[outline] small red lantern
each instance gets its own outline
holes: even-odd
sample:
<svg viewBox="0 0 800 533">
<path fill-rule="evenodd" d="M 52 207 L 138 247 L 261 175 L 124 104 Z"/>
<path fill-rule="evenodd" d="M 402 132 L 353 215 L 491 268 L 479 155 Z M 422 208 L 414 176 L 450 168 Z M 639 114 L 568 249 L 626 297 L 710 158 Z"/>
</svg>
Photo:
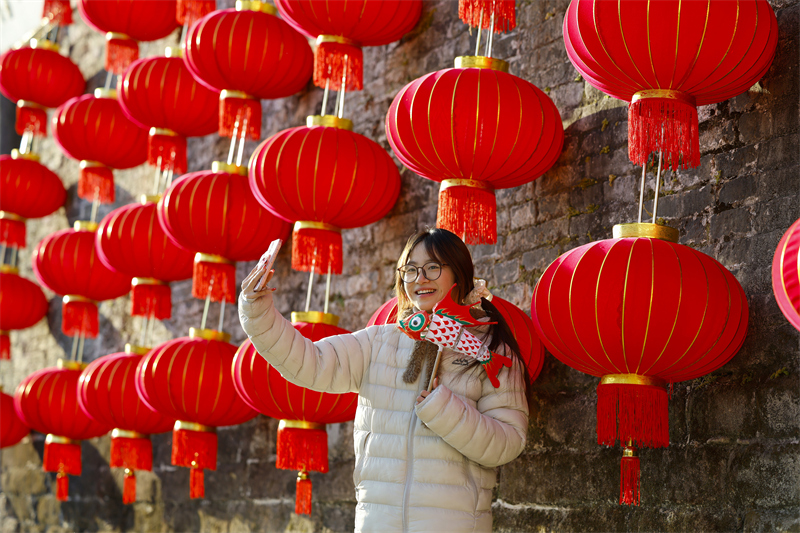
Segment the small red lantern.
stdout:
<svg viewBox="0 0 800 533">
<path fill-rule="evenodd" d="M 307 471 L 328 472 L 328 450 L 325 424 L 345 422 L 354 419 L 357 403 L 357 394 L 352 393 L 340 394 L 320 393 L 293 384 L 285 380 L 255 349 L 248 338 L 239 348 L 233 363 L 233 377 L 236 391 L 249 406 L 266 415 L 280 420 L 277 441 L 277 468 L 298 471 L 295 513 L 311 514 L 311 483 Z M 339 318 L 332 314 L 316 312 L 292 313 L 292 321 L 295 327 L 303 336 L 312 341 L 350 332 L 337 327 Z"/>
<path fill-rule="evenodd" d="M 563 36 L 570 61 L 590 85 L 616 98 L 629 102 L 628 126 L 629 156 L 634 165 L 645 165 L 653 152 L 663 152 L 664 166 L 674 169 L 695 167 L 700 164 L 697 106 L 720 102 L 746 91 L 764 75 L 772 62 L 778 39 L 778 27 L 775 15 L 768 1 L 734 2 L 711 0 L 707 2 L 597 2 L 593 0 L 575 0 L 569 4 L 563 23 Z"/>
<path fill-rule="evenodd" d="M 0 243 L 10 247 L 21 248 L 26 247 L 26 237 L 25 220 L 29 218 L 39 218 L 51 214 L 64 204 L 66 192 L 59 177 L 39 162 L 38 156 L 34 154 L 21 154 L 15 150 L 10 155 L 0 155 Z"/>
<path fill-rule="evenodd" d="M 20 383 L 16 390 L 14 401 L 16 411 L 25 423 L 36 431 L 46 434 L 43 463 L 43 471 L 48 472 L 57 472 L 57 487 L 56 496 L 59 501 L 67 501 L 69 484 L 68 475 L 80 476 L 82 472 L 81 449 L 80 441 L 101 436 L 112 429 L 89 418 L 79 407 L 77 398 L 78 382 L 84 365 L 73 361 L 59 360 L 58 367 L 44 369 L 33 373 Z"/>
<path fill-rule="evenodd" d="M 10 347 L 9 330 L 18 330 L 28 328 L 34 325 L 47 315 L 48 304 L 44 294 L 38 285 L 18 275 L 18 268 L 3 264 L 0 268 L 0 359 L 10 359 Z"/>
<path fill-rule="evenodd" d="M 153 349 L 141 361 L 137 370 L 136 388 L 139 395 L 145 402 L 164 416 L 177 419 L 174 426 L 171 464 L 191 468 L 190 485 L 190 498 L 204 498 L 204 469 L 216 470 L 217 458 L 217 442 L 216 427 L 242 424 L 258 414 L 245 404 L 235 392 L 231 371 L 231 366 L 237 347 L 228 343 L 230 336 L 226 333 L 214 330 L 190 328 L 190 336 L 172 340 Z"/>
<path fill-rule="evenodd" d="M 53 118 L 53 134 L 56 142 L 65 154 L 81 162 L 81 170 L 78 186 L 78 196 L 88 200 L 98 200 L 105 203 L 113 203 L 115 196 L 112 168 L 125 169 L 141 165 L 147 158 L 147 131 L 141 128 L 126 117 L 116 99 L 116 91 L 97 89 L 94 96 L 86 95 L 71 99 L 59 108 Z"/>
<path fill-rule="evenodd" d="M 152 471 L 152 445 L 149 434 L 168 432 L 173 427 L 175 420 L 163 416 L 144 403 L 137 394 L 135 384 L 137 366 L 149 349 L 126 344 L 125 352 L 106 355 L 91 362 L 81 373 L 78 388 L 78 402 L 82 411 L 99 423 L 114 428 L 112 432 L 109 466 L 125 468 L 123 503 L 130 504 L 136 501 L 136 483 L 135 470 Z"/>
<path fill-rule="evenodd" d="M 153 317 L 160 320 L 171 318 L 172 303 L 169 282 L 187 279 L 192 276 L 194 254 L 174 244 L 167 236 L 158 221 L 156 202 L 160 197 L 143 196 L 141 203 L 127 205 L 112 211 L 101 222 L 96 235 L 96 245 L 99 259 L 109 268 L 121 274 L 133 277 L 131 284 L 132 304 L 131 314 L 135 316 Z"/>
<path fill-rule="evenodd" d="M 20 135 L 30 132 L 38 136 L 46 136 L 47 120 L 46 109 L 58 107 L 71 98 L 81 95 L 85 88 L 85 81 L 78 67 L 67 57 L 61 55 L 58 51 L 58 45 L 44 40 L 32 40 L 30 47 L 9 50 L 0 56 L 0 91 L 4 96 L 17 103 L 16 132 Z"/>
<path fill-rule="evenodd" d="M 73 229 L 65 229 L 52 234 L 41 241 L 34 250 L 32 260 L 34 273 L 39 282 L 57 294 L 63 295 L 62 318 L 62 332 L 67 335 L 81 335 L 92 338 L 97 337 L 99 326 L 97 302 L 116 298 L 126 295 L 130 289 L 131 277 L 112 271 L 101 262 L 97 255 L 95 240 L 96 222 L 77 221 Z"/>
<path fill-rule="evenodd" d="M 185 50 L 185 62 L 196 79 L 213 90 L 221 91 L 219 113 L 219 135 L 226 137 L 234 137 L 234 129 L 238 128 L 237 136 L 244 137 L 243 131 L 255 140 L 260 139 L 261 111 L 259 99 L 274 99 L 292 95 L 304 88 L 311 76 L 313 57 L 306 39 L 285 22 L 276 16 L 277 12 L 273 6 L 260 2 L 237 2 L 237 8 L 214 11 L 196 22 L 188 32 Z"/>
<path fill-rule="evenodd" d="M 786 318 L 796 329 L 800 330 L 800 219 L 788 229 L 779 242 L 774 255 L 772 266 L 772 280 L 773 292 L 780 309 Z"/>
<path fill-rule="evenodd" d="M 20 442 L 23 438 L 29 434 L 30 430 L 20 418 L 16 412 L 14 405 L 14 398 L 11 396 L 2 392 L 0 388 L 0 449 L 13 446 Z"/>
<path fill-rule="evenodd" d="M 555 163 L 561 152 L 564 136 L 560 114 L 551 100 L 534 85 L 507 72 L 509 64 L 500 60 L 479 56 L 456 58 L 456 67 L 428 74 L 410 83 L 396 95 L 386 116 L 386 133 L 392 149 L 403 164 L 424 178 L 441 182 L 437 226 L 451 231 L 470 244 L 493 244 L 497 241 L 495 189 L 516 187 L 539 177 Z"/>
<path fill-rule="evenodd" d="M 210 135 L 218 129 L 218 92 L 210 90 L 195 80 L 180 57 L 154 57 L 135 61 L 118 81 L 119 102 L 123 111 L 132 121 L 145 128 L 149 128 L 148 162 L 161 170 L 172 169 L 177 175 L 187 171 L 186 149 L 186 137 Z"/>
<path fill-rule="evenodd" d="M 259 203 L 282 218 L 296 221 L 292 238 L 292 268 L 303 271 L 340 274 L 342 270 L 342 251 L 341 228 L 353 228 L 371 224 L 383 217 L 396 203 L 400 187 L 400 177 L 395 164 L 385 150 L 372 140 L 353 132 L 351 121 L 328 115 L 309 117 L 307 126 L 293 128 L 282 131 L 263 142 L 252 155 L 250 166 L 250 186 Z"/>
<path fill-rule="evenodd" d="M 276 0 L 275 4 L 284 19 L 300 32 L 316 40 L 317 44 L 314 54 L 314 84 L 318 87 L 339 91 L 344 77 L 347 90 L 361 90 L 363 86 L 363 59 L 362 46 L 382 46 L 399 40 L 417 24 L 422 10 L 422 0 L 358 0 L 346 2 L 318 2 L 314 0 Z"/>
<path fill-rule="evenodd" d="M 638 447 L 666 447 L 669 443 L 667 387 L 669 383 L 694 379 L 718 369 L 736 354 L 744 341 L 748 323 L 748 306 L 742 287 L 733 275 L 714 259 L 691 248 L 677 244 L 677 231 L 653 224 L 623 224 L 614 227 L 615 238 L 589 243 L 564 253 L 549 266 L 535 287 L 531 307 L 531 315 L 540 337 L 553 355 L 563 363 L 579 371 L 602 378 L 598 387 L 597 426 L 598 444 L 613 446 L 618 440 L 624 447 L 620 503 L 639 505 L 639 463 L 635 453 Z"/>
<path fill-rule="evenodd" d="M 210 301 L 234 303 L 236 294 L 235 277 L 235 261 L 254 261 L 263 254 L 272 240 L 287 237 L 290 227 L 288 223 L 261 207 L 250 190 L 247 179 L 247 168 L 215 162 L 211 171 L 203 171 L 186 174 L 172 184 L 158 204 L 159 221 L 169 238 L 185 249 L 195 251 L 192 296 L 203 299 L 210 295 Z"/>
<path fill-rule="evenodd" d="M 139 57 L 138 41 L 152 41 L 166 37 L 177 28 L 175 0 L 79 0 L 78 7 L 81 16 L 87 24 L 100 33 L 105 33 L 107 42 L 105 64 L 105 70 L 121 75 L 130 64 Z"/>
</svg>

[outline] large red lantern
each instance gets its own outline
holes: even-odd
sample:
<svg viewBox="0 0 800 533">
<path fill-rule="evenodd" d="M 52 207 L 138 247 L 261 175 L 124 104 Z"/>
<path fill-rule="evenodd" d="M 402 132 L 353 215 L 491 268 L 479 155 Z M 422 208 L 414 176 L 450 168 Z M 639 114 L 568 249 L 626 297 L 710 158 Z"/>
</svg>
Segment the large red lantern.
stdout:
<svg viewBox="0 0 800 533">
<path fill-rule="evenodd" d="M 228 343 L 230 336 L 220 331 L 191 328 L 189 337 L 178 338 L 156 347 L 140 362 L 137 371 L 136 387 L 140 396 L 146 403 L 164 416 L 176 419 L 173 432 L 172 465 L 191 468 L 190 487 L 190 498 L 204 498 L 204 469 L 216 470 L 217 458 L 217 442 L 216 427 L 242 424 L 258 414 L 245 404 L 235 392 L 231 371 L 231 366 L 237 347 Z"/>
<path fill-rule="evenodd" d="M 663 152 L 664 167 L 688 168 L 700 165 L 697 106 L 720 102 L 746 91 L 764 75 L 772 62 L 778 38 L 778 27 L 775 15 L 768 1 L 731 2 L 724 0 L 710 0 L 706 2 L 599 2 L 592 0 L 572 0 L 564 18 L 563 35 L 569 58 L 575 67 L 592 86 L 616 98 L 629 102 L 628 131 L 629 157 L 635 165 L 645 165 L 652 152 Z"/>
<path fill-rule="evenodd" d="M 349 120 L 328 116 L 308 117 L 308 125 L 284 130 L 269 138 L 259 146 L 251 157 L 250 168 L 250 186 L 259 202 L 277 215 L 288 220 L 296 221 L 292 238 L 292 269 L 339 274 L 342 270 L 342 251 L 341 228 L 354 228 L 374 223 L 385 215 L 396 203 L 400 187 L 400 178 L 396 166 L 388 154 L 378 144 L 364 136 L 351 131 L 353 125 Z"/>
<path fill-rule="evenodd" d="M 17 103 L 16 132 L 21 135 L 29 132 L 39 136 L 46 136 L 47 118 L 46 109 L 58 107 L 71 98 L 81 95 L 85 87 L 85 81 L 78 67 L 67 57 L 61 55 L 58 51 L 58 45 L 44 40 L 32 40 L 30 47 L 9 50 L 0 56 L 0 91 L 4 96 Z"/>
<path fill-rule="evenodd" d="M 311 77 L 313 57 L 306 39 L 288 24 L 276 16 L 277 12 L 273 6 L 260 2 L 237 2 L 237 9 L 229 9 L 212 12 L 195 23 L 188 32 L 185 51 L 185 60 L 189 69 L 200 82 L 213 90 L 221 91 L 219 113 L 219 135 L 232 138 L 236 127 L 238 136 L 245 137 L 244 132 L 255 140 L 260 139 L 261 109 L 259 99 L 272 99 L 285 97 L 300 91 Z"/>
<path fill-rule="evenodd" d="M 158 221 L 156 202 L 160 197 L 143 196 L 141 203 L 131 204 L 112 211 L 101 221 L 96 236 L 96 245 L 99 259 L 109 268 L 126 276 L 131 276 L 132 316 L 152 317 L 161 320 L 170 318 L 172 305 L 169 282 L 187 279 L 192 276 L 194 254 L 178 246 L 168 238 Z"/>
<path fill-rule="evenodd" d="M 235 278 L 235 261 L 254 261 L 264 253 L 272 240 L 287 237 L 290 227 L 288 223 L 274 215 L 259 205 L 249 187 L 247 177 L 247 168 L 215 162 L 211 171 L 203 171 L 186 174 L 172 184 L 158 204 L 159 221 L 168 236 L 176 243 L 186 249 L 198 252 L 195 256 L 192 293 L 194 297 L 203 299 L 210 295 L 211 301 L 234 303 L 236 295 Z"/>
<path fill-rule="evenodd" d="M 800 330 L 800 219 L 788 229 L 779 242 L 774 255 L 772 266 L 772 280 L 773 292 L 780 309 L 786 318 L 796 329 Z"/>
<path fill-rule="evenodd" d="M 109 466 L 125 468 L 123 503 L 128 504 L 136 501 L 136 483 L 135 470 L 152 470 L 152 444 L 149 435 L 170 431 L 176 421 L 158 413 L 141 400 L 137 394 L 135 384 L 137 366 L 149 349 L 126 344 L 125 352 L 106 355 L 91 362 L 81 373 L 78 388 L 78 403 L 83 412 L 99 423 L 112 428 Z"/>
<path fill-rule="evenodd" d="M 78 7 L 81 16 L 86 23 L 98 32 L 106 34 L 107 45 L 105 63 L 105 70 L 121 75 L 130 64 L 139 57 L 138 41 L 152 41 L 166 37 L 177 28 L 175 0 L 79 0 Z"/>
<path fill-rule="evenodd" d="M 98 257 L 95 245 L 95 232 L 98 224 L 79 220 L 73 229 L 65 229 L 52 234 L 39 242 L 34 251 L 32 260 L 34 273 L 39 282 L 57 294 L 63 295 L 62 318 L 62 332 L 67 335 L 81 335 L 92 338 L 97 336 L 99 328 L 97 301 L 114 299 L 127 294 L 130 289 L 131 277 L 111 270 L 102 263 Z"/>
<path fill-rule="evenodd" d="M 398 40 L 415 26 L 420 17 L 422 6 L 421 0 L 358 0 L 346 2 L 318 2 L 314 0 L 276 0 L 275 4 L 284 19 L 300 32 L 316 40 L 317 44 L 314 54 L 314 68 L 313 81 L 316 86 L 339 91 L 344 77 L 346 90 L 361 90 L 363 86 L 363 59 L 362 46 L 382 46 Z"/>
<path fill-rule="evenodd" d="M 126 117 L 116 99 L 116 91 L 97 89 L 94 95 L 86 95 L 71 99 L 59 108 L 53 118 L 53 134 L 56 142 L 65 154 L 81 162 L 81 170 L 78 186 L 78 194 L 81 198 L 109 203 L 114 203 L 114 182 L 112 169 L 126 169 L 141 165 L 147 158 L 147 131 L 141 128 Z"/>
<path fill-rule="evenodd" d="M 29 218 L 39 218 L 51 214 L 64 204 L 66 192 L 59 177 L 39 162 L 39 157 L 33 153 L 21 154 L 15 150 L 10 155 L 0 155 L 0 244 L 17 248 L 24 248 L 26 244 L 25 220 Z"/>
<path fill-rule="evenodd" d="M 741 348 L 748 326 L 748 307 L 744 292 L 736 278 L 714 259 L 689 247 L 677 244 L 677 231 L 653 224 L 627 224 L 615 226 L 614 238 L 586 244 L 563 254 L 548 267 L 535 287 L 531 307 L 532 318 L 540 337 L 553 355 L 565 364 L 579 371 L 602 378 L 598 387 L 597 426 L 598 443 L 613 446 L 618 440 L 624 447 L 620 503 L 638 504 L 640 499 L 638 486 L 639 466 L 634 449 L 641 447 L 665 447 L 669 445 L 667 388 L 669 384 L 702 376 L 724 365 Z"/>
<path fill-rule="evenodd" d="M 29 434 L 30 430 L 20 418 L 14 407 L 14 399 L 11 395 L 5 394 L 0 388 L 0 449 L 12 446 L 20 442 L 23 438 Z"/>
<path fill-rule="evenodd" d="M 10 359 L 10 347 L 9 330 L 16 330 L 28 328 L 34 325 L 47 314 L 48 304 L 43 292 L 36 284 L 20 276 L 17 268 L 3 263 L 0 267 L 0 359 Z"/>
<path fill-rule="evenodd" d="M 552 101 L 534 85 L 507 72 L 509 64 L 496 59 L 477 56 L 456 58 L 456 68 L 437 71 L 411 82 L 394 98 L 386 117 L 386 133 L 392 149 L 403 164 L 424 178 L 441 182 L 437 226 L 451 231 L 470 244 L 491 244 L 497 241 L 495 190 L 519 186 L 538 178 L 555 163 L 561 152 L 564 136 L 560 115 Z"/>
<path fill-rule="evenodd" d="M 187 171 L 186 148 L 186 137 L 210 135 L 218 129 L 218 92 L 210 90 L 195 80 L 180 57 L 154 57 L 135 61 L 118 81 L 119 103 L 127 116 L 142 127 L 149 128 L 148 162 L 161 170 L 172 169 L 177 175 Z"/>
<path fill-rule="evenodd" d="M 78 383 L 84 365 L 73 361 L 59 360 L 58 367 L 44 369 L 33 373 L 20 383 L 16 390 L 14 400 L 17 413 L 30 428 L 46 435 L 43 463 L 44 472 L 57 472 L 57 500 L 64 501 L 68 500 L 69 475 L 80 476 L 82 472 L 81 449 L 80 441 L 101 436 L 112 429 L 90 418 L 79 408 L 77 399 Z"/>
<path fill-rule="evenodd" d="M 255 349 L 248 338 L 239 348 L 233 363 L 233 377 L 236 391 L 249 406 L 266 415 L 280 420 L 277 442 L 277 468 L 298 471 L 295 513 L 311 514 L 311 483 L 307 471 L 328 472 L 328 450 L 325 424 L 345 422 L 354 419 L 358 396 L 354 393 L 340 394 L 320 393 L 293 384 L 285 380 Z M 296 329 L 305 337 L 313 342 L 331 336 L 350 332 L 337 327 L 338 317 L 332 314 L 316 312 L 292 313 L 292 321 Z"/>
</svg>

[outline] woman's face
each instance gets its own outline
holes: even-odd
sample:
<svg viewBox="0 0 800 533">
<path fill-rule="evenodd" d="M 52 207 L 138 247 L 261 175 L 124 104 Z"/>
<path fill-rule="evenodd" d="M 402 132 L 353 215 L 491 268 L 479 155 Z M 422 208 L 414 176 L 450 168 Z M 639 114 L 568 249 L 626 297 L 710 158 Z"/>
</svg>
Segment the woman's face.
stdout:
<svg viewBox="0 0 800 533">
<path fill-rule="evenodd" d="M 455 283 L 455 277 L 452 269 L 446 265 L 442 266 L 438 279 L 428 280 L 423 271 L 423 267 L 430 263 L 439 263 L 436 259 L 429 256 L 424 245 L 418 245 L 410 252 L 407 264 L 419 268 L 417 280 L 410 282 L 404 282 L 405 291 L 407 296 L 414 306 L 421 310 L 430 312 L 436 304 L 442 300 Z"/>
</svg>

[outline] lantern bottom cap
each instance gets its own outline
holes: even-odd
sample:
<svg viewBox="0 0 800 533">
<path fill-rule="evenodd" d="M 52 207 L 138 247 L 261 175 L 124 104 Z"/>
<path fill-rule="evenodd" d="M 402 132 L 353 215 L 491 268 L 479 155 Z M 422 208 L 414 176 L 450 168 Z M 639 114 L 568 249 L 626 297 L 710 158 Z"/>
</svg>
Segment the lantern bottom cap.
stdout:
<svg viewBox="0 0 800 533">
<path fill-rule="evenodd" d="M 483 56 L 460 56 L 455 58 L 455 68 L 475 68 L 488 69 L 508 73 L 509 65 L 507 61 L 495 58 Z"/>
<path fill-rule="evenodd" d="M 668 242 L 677 243 L 679 239 L 679 232 L 677 229 L 663 225 L 651 223 L 640 223 L 617 224 L 613 228 L 613 238 L 633 238 L 640 237 L 660 239 Z"/>
<path fill-rule="evenodd" d="M 601 377 L 600 385 L 639 385 L 660 387 L 666 389 L 668 384 L 666 380 L 653 376 L 635 374 L 631 373 L 632 374 L 608 374 Z"/>
</svg>

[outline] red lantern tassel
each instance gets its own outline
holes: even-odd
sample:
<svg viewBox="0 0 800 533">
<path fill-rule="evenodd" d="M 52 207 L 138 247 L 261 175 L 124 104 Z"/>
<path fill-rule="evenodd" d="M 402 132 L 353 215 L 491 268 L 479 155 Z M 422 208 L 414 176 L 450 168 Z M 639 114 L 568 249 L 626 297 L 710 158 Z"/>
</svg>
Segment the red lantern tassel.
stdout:
<svg viewBox="0 0 800 533">
<path fill-rule="evenodd" d="M 72 23 L 72 9 L 69 0 L 44 0 L 43 18 L 48 19 L 54 24 L 61 25 L 68 25 Z"/>
<path fill-rule="evenodd" d="M 190 477 L 190 498 L 204 498 L 204 478 L 203 469 L 216 470 L 218 441 L 216 433 L 208 427 L 209 431 L 204 430 L 174 429 L 173 434 L 172 454 L 171 461 L 174 466 L 182 466 L 191 468 Z M 175 427 L 187 425 L 183 422 L 177 422 Z"/>
<path fill-rule="evenodd" d="M 459 18 L 465 23 L 472 27 L 480 27 L 486 29 L 490 27 L 493 12 L 495 22 L 494 31 L 498 32 L 509 31 L 515 28 L 516 24 L 515 15 L 515 0 L 459 0 Z"/>
<path fill-rule="evenodd" d="M 162 320 L 171 318 L 171 307 L 172 307 L 170 286 L 166 284 L 150 284 L 138 283 L 132 285 L 132 308 L 131 315 L 136 316 L 152 317 Z"/>
<path fill-rule="evenodd" d="M 669 443 L 668 400 L 666 386 L 630 384 L 605 384 L 601 383 L 597 389 L 598 400 L 597 407 L 597 426 L 598 444 L 612 446 L 618 441 L 622 443 L 630 442 L 638 447 L 648 447 L 652 448 L 667 447 Z"/>
<path fill-rule="evenodd" d="M 78 196 L 83 199 L 90 201 L 97 200 L 102 203 L 113 203 L 115 199 L 114 179 L 112 170 L 108 167 L 104 165 L 91 163 L 82 161 L 78 184 Z"/>
<path fill-rule="evenodd" d="M 693 168 L 699 166 L 700 158 L 697 110 L 689 94 L 676 93 L 683 99 L 650 97 L 634 98 L 629 106 L 628 121 L 628 135 L 629 159 L 636 165 L 641 166 L 647 164 L 650 155 L 661 152 L 663 157 L 663 168 L 671 168 L 672 170 Z"/>
<path fill-rule="evenodd" d="M 109 466 L 126 468 L 132 470 L 146 470 L 148 471 L 152 469 L 152 444 L 149 438 L 145 437 L 112 437 L 111 442 L 110 459 Z"/>
<path fill-rule="evenodd" d="M 26 226 L 24 221 L 18 220 L 11 218 L 0 218 L 0 243 L 8 247 L 19 248 L 26 248 Z"/>
<path fill-rule="evenodd" d="M 292 235 L 292 268 L 299 271 L 309 272 L 313 270 L 319 274 L 327 274 L 329 267 L 332 274 L 341 274 L 343 261 L 341 232 L 337 229 L 326 229 L 314 227 L 302 227 L 303 222 L 297 222 Z"/>
<path fill-rule="evenodd" d="M 35 107 L 27 105 L 23 106 L 18 105 L 16 109 L 16 116 L 15 129 L 18 135 L 22 135 L 27 132 L 31 132 L 36 136 L 45 137 L 47 133 L 47 113 L 45 108 L 39 107 Z"/>
<path fill-rule="evenodd" d="M 136 500 L 136 479 L 135 472 L 129 469 L 125 469 L 125 474 L 123 486 L 123 504 L 133 504 Z"/>
<path fill-rule="evenodd" d="M 56 496 L 57 500 L 63 502 L 68 501 L 69 491 L 69 476 L 66 474 L 58 472 L 56 479 Z"/>
<path fill-rule="evenodd" d="M 106 36 L 107 42 L 105 62 L 105 70 L 121 76 L 131 63 L 137 60 L 139 56 L 139 50 L 137 41 L 123 34 L 109 32 Z"/>
<path fill-rule="evenodd" d="M 329 90 L 340 91 L 342 79 L 346 74 L 346 91 L 363 90 L 363 53 L 361 48 L 354 43 L 337 42 L 336 40 L 321 40 L 325 39 L 341 39 L 337 37 L 322 35 L 318 40 L 318 45 L 315 51 L 313 81 L 317 87 L 325 88 L 327 81 Z"/>
<path fill-rule="evenodd" d="M 0 360 L 11 360 L 10 345 L 10 338 L 7 331 L 0 331 Z"/>
<path fill-rule="evenodd" d="M 636 449 L 632 447 L 625 447 L 621 461 L 620 496 L 619 504 L 636 505 L 640 505 L 640 462 L 639 458 L 636 454 Z"/>
<path fill-rule="evenodd" d="M 80 476 L 82 472 L 81 453 L 81 446 L 79 442 L 48 434 L 45 444 L 43 462 L 43 470 L 46 472 L 58 472 L 66 474 Z M 53 442 L 60 439 L 66 442 Z"/>
<path fill-rule="evenodd" d="M 449 230 L 459 236 L 468 244 L 493 244 L 497 242 L 496 218 L 496 201 L 493 190 L 482 182 L 471 180 L 444 180 L 442 184 L 439 195 L 439 203 L 437 217 L 437 227 Z"/>
<path fill-rule="evenodd" d="M 177 0 L 176 18 L 180 25 L 188 25 L 190 28 L 193 23 L 216 9 L 216 0 Z"/>
<path fill-rule="evenodd" d="M 193 269 L 193 275 L 192 296 L 199 299 L 204 299 L 210 294 L 211 301 L 220 302 L 224 300 L 228 303 L 235 303 L 235 264 L 230 262 L 216 262 L 200 260 L 196 256 Z M 217 256 L 203 255 L 203 257 L 208 258 Z"/>
<path fill-rule="evenodd" d="M 243 93 L 236 93 L 230 91 L 220 96 L 219 119 L 219 136 L 231 138 L 234 134 L 234 128 L 237 137 L 242 137 L 242 129 L 246 128 L 246 135 L 255 140 L 260 139 L 260 132 L 262 116 L 261 105 L 259 100 L 248 96 Z M 226 94 L 235 94 L 238 96 L 223 96 Z"/>
<path fill-rule="evenodd" d="M 312 510 L 312 483 L 308 476 L 307 472 L 303 471 L 298 473 L 296 485 L 296 497 L 295 514 L 301 514 L 310 515 Z"/>
<path fill-rule="evenodd" d="M 203 469 L 197 468 L 191 468 L 190 473 L 190 498 L 193 499 L 204 498 L 205 494 L 204 489 L 204 473 Z"/>
<path fill-rule="evenodd" d="M 287 427 L 287 425 L 298 424 L 303 424 L 303 422 L 282 420 L 278 431 L 277 444 L 277 455 L 276 468 L 283 469 L 305 471 L 315 471 L 324 473 L 328 472 L 329 467 L 328 460 L 328 449 L 327 434 L 325 430 L 317 428 Z"/>
<path fill-rule="evenodd" d="M 148 163 L 153 166 L 157 167 L 160 171 L 165 171 L 171 169 L 177 174 L 185 173 L 187 168 L 187 141 L 185 137 L 177 134 L 173 134 L 151 133 L 148 138 Z"/>
<path fill-rule="evenodd" d="M 96 303 L 91 301 L 74 299 L 72 296 L 65 296 L 65 300 L 62 306 L 62 331 L 65 335 L 74 336 L 82 334 L 86 337 L 91 338 L 96 338 L 99 331 L 99 324 L 98 309 Z"/>
</svg>

